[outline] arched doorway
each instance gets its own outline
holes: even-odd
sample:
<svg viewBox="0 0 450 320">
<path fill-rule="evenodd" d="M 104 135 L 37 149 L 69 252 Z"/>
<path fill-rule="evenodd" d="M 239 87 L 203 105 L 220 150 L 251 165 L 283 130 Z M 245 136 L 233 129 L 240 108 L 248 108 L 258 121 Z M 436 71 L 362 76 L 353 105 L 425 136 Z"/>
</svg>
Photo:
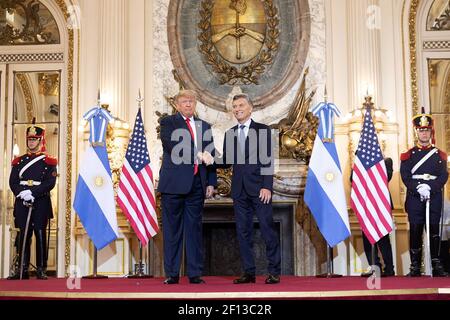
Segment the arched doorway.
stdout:
<svg viewBox="0 0 450 320">
<path fill-rule="evenodd" d="M 72 113 L 76 88 L 74 77 L 77 66 L 74 53 L 77 46 L 76 13 L 74 1 L 54 0 L 27 0 L 23 1 L 10 1 L 7 8 L 0 9 L 0 111 L 0 126 L 1 130 L 0 149 L 3 155 L 0 159 L 0 259 L 0 277 L 7 277 L 17 255 L 14 242 L 17 231 L 14 225 L 13 208 L 14 197 L 9 188 L 8 182 L 12 158 L 26 152 L 25 129 L 32 119 L 36 117 L 36 123 L 46 128 L 47 152 L 59 159 L 57 184 L 51 193 L 54 217 L 48 228 L 49 241 L 48 260 L 48 270 L 51 275 L 64 276 L 70 262 L 71 188 L 72 176 Z"/>
</svg>

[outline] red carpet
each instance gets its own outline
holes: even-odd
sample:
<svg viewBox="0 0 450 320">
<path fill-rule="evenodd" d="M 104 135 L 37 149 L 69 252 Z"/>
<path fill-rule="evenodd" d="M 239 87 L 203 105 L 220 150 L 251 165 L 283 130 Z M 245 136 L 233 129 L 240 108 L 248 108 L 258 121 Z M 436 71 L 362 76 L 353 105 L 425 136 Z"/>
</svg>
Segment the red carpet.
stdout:
<svg viewBox="0 0 450 320">
<path fill-rule="evenodd" d="M 450 278 L 435 278 L 423 277 L 417 278 L 395 277 L 377 279 L 379 284 L 362 277 L 348 277 L 329 279 L 310 277 L 304 277 L 284 276 L 279 284 L 273 285 L 264 284 L 264 277 L 258 277 L 256 284 L 233 285 L 233 277 L 204 277 L 206 284 L 195 285 L 189 284 L 187 278 L 183 277 L 178 285 L 163 285 L 163 278 L 145 279 L 140 280 L 121 278 L 99 279 L 95 280 L 79 279 L 79 289 L 69 290 L 67 283 L 76 285 L 75 280 L 59 279 L 50 279 L 46 281 L 33 280 L 12 281 L 0 280 L 0 299 L 29 298 L 68 299 L 337 299 L 370 299 L 379 298 L 400 299 L 439 299 L 450 300 Z M 373 291 L 369 287 L 376 287 Z"/>
</svg>

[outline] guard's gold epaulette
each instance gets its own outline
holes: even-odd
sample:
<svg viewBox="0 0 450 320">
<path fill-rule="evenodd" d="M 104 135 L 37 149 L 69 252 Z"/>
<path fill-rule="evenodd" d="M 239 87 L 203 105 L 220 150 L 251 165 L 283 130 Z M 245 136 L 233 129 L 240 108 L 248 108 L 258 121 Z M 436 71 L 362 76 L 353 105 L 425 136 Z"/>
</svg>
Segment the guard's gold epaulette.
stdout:
<svg viewBox="0 0 450 320">
<path fill-rule="evenodd" d="M 46 155 L 45 160 L 44 160 L 46 164 L 50 165 L 55 166 L 59 163 L 58 162 L 57 158 L 53 157 L 49 155 Z"/>
<path fill-rule="evenodd" d="M 14 166 L 18 164 L 19 164 L 20 160 L 21 162 L 22 156 L 18 156 L 16 157 L 12 160 L 12 161 L 11 165 Z"/>
<path fill-rule="evenodd" d="M 403 153 L 401 153 L 400 159 L 401 161 L 405 161 L 409 159 L 411 156 L 411 155 L 413 148 L 412 148 L 407 151 Z"/>
</svg>

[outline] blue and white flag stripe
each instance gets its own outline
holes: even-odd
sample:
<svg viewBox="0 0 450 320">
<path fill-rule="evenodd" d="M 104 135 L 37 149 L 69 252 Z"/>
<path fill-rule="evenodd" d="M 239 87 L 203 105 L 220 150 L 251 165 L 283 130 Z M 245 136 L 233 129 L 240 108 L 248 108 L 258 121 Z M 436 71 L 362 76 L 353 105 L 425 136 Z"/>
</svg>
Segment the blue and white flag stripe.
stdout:
<svg viewBox="0 0 450 320">
<path fill-rule="evenodd" d="M 95 106 L 90 110 L 86 112 L 83 116 L 83 117 L 85 120 L 89 120 L 92 118 L 101 114 L 102 115 L 108 120 L 108 122 L 112 121 L 113 119 L 112 115 L 106 110 L 105 109 L 100 107 L 101 106 Z"/>
<path fill-rule="evenodd" d="M 100 250 L 118 237 L 118 230 L 114 195 L 113 186 L 106 148 L 102 147 L 98 148 L 88 147 L 86 152 L 80 169 L 76 192 L 73 206 L 89 236 L 98 250 Z"/>
<path fill-rule="evenodd" d="M 90 136 L 89 140 L 91 143 L 104 142 L 107 127 L 107 123 L 112 121 L 113 119 L 112 115 L 106 110 L 102 108 L 97 106 L 85 113 L 83 117 L 85 120 L 90 122 Z"/>
<path fill-rule="evenodd" d="M 310 110 L 315 116 L 319 117 L 319 122 L 320 124 L 318 134 L 323 138 L 329 139 L 333 139 L 334 135 L 334 127 L 333 123 L 334 115 L 340 117 L 341 114 L 337 106 L 331 103 L 326 103 L 322 102 L 312 109 Z"/>
<path fill-rule="evenodd" d="M 334 114 L 340 114 L 335 105 L 331 104 L 322 103 L 313 109 L 320 117 L 319 129 L 315 141 L 313 150 L 310 161 L 305 190 L 304 199 L 311 211 L 322 234 L 331 248 L 351 235 L 346 200 L 345 191 L 342 178 L 342 173 L 335 144 L 331 142 L 334 134 L 333 123 Z M 324 138 L 331 140 L 324 142 Z"/>
</svg>

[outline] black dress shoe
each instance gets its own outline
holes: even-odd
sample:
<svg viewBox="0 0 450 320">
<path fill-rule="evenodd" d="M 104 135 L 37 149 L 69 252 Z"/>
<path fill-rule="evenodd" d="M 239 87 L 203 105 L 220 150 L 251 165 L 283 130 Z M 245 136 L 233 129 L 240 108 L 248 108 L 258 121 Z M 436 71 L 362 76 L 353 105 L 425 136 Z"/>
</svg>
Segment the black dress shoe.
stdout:
<svg viewBox="0 0 450 320">
<path fill-rule="evenodd" d="M 20 274 L 18 273 L 16 274 L 15 274 L 11 276 L 7 277 L 7 280 L 20 280 Z M 28 280 L 29 278 L 29 274 L 27 273 L 23 273 L 22 276 L 22 280 Z"/>
<path fill-rule="evenodd" d="M 381 277 L 390 277 L 395 276 L 395 271 L 391 269 L 386 269 L 382 272 Z"/>
<path fill-rule="evenodd" d="M 47 276 L 45 270 L 41 268 L 37 268 L 36 275 L 37 279 L 42 280 L 47 280 Z"/>
<path fill-rule="evenodd" d="M 178 284 L 179 282 L 179 277 L 169 277 L 165 279 L 164 284 Z"/>
<path fill-rule="evenodd" d="M 266 278 L 265 283 L 268 284 L 275 284 L 280 282 L 280 276 L 278 275 L 270 275 Z"/>
<path fill-rule="evenodd" d="M 192 284 L 202 284 L 206 282 L 202 279 L 203 278 L 196 276 L 198 277 L 191 277 L 189 278 L 189 282 Z"/>
<path fill-rule="evenodd" d="M 245 274 L 239 278 L 234 280 L 233 283 L 236 284 L 253 283 L 257 282 L 256 281 L 255 275 L 247 274 Z"/>
</svg>

